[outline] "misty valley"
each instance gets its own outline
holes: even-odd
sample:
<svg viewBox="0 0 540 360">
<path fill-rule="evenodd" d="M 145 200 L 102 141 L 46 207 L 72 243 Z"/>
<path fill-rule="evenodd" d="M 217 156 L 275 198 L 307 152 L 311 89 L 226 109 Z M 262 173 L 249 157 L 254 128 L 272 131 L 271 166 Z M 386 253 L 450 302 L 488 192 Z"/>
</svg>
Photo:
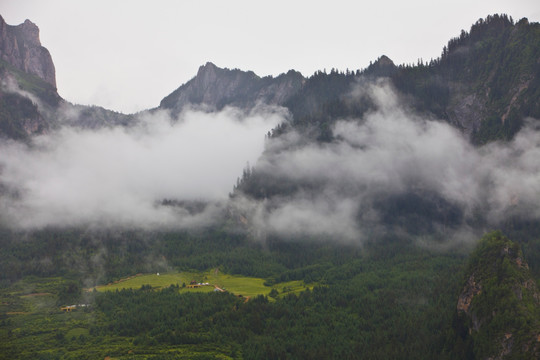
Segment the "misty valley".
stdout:
<svg viewBox="0 0 540 360">
<path fill-rule="evenodd" d="M 540 24 L 492 14 L 448 42 L 439 58 L 401 66 L 383 55 L 365 69 L 318 71 L 308 78 L 293 69 L 276 77 L 260 77 L 250 71 L 222 68 L 208 61 L 195 76 L 163 99 L 158 107 L 133 114 L 122 114 L 98 107 L 72 104 L 58 95 L 51 56 L 39 41 L 39 28 L 29 21 L 15 27 L 0 21 L 0 359 L 540 359 Z"/>
</svg>

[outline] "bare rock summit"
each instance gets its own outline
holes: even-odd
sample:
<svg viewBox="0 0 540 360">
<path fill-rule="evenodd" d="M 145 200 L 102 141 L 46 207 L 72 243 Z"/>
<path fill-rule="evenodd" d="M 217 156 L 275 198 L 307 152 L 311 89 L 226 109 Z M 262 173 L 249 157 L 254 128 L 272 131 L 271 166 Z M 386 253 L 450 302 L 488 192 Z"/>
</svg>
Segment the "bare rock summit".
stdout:
<svg viewBox="0 0 540 360">
<path fill-rule="evenodd" d="M 19 70 L 37 76 L 49 84 L 56 88 L 55 69 L 51 56 L 48 50 L 42 46 L 39 37 L 39 28 L 29 20 L 17 26 L 8 25 L 0 15 L 0 59 Z"/>
</svg>

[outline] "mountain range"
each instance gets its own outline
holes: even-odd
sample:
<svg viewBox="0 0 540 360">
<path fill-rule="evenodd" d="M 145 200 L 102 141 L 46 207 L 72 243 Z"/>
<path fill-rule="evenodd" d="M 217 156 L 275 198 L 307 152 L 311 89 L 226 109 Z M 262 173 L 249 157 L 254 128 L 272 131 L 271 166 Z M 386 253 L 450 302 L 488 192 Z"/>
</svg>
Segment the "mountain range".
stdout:
<svg viewBox="0 0 540 360">
<path fill-rule="evenodd" d="M 260 77 L 251 71 L 221 68 L 210 62 L 201 66 L 193 78 L 162 99 L 157 107 L 134 114 L 123 114 L 95 106 L 75 105 L 61 98 L 56 89 L 55 70 L 50 53 L 40 44 L 38 27 L 28 20 L 17 26 L 7 25 L 0 16 L 0 143 L 16 143 L 40 150 L 32 141 L 62 129 L 93 131 L 134 128 L 158 113 L 175 123 L 189 110 L 212 115 L 232 108 L 244 113 L 279 112 L 283 121 L 266 134 L 265 149 L 253 166 L 247 165 L 224 204 L 177 198 L 158 192 L 161 198 L 150 199 L 152 209 L 173 209 L 173 214 L 194 220 L 215 216 L 216 222 L 202 228 L 133 228 L 52 226 L 34 231 L 0 227 L 0 243 L 7 254 L 0 261 L 5 287 L 27 275 L 68 276 L 95 284 L 142 271 L 177 268 L 205 270 L 222 266 L 232 273 L 266 278 L 266 286 L 292 281 L 320 284 L 296 297 L 291 294 L 271 302 L 262 296 L 244 306 L 236 300 L 212 300 L 220 312 L 216 315 L 201 314 L 200 324 L 179 328 L 184 318 L 145 328 L 163 314 L 130 324 L 131 317 L 114 318 L 164 293 L 144 292 L 145 300 L 115 312 L 107 297 L 96 295 L 101 322 L 82 332 L 90 337 L 133 337 L 129 344 L 149 349 L 158 340 L 165 344 L 221 344 L 216 351 L 234 356 L 240 346 L 245 358 L 326 357 L 353 357 L 351 348 L 360 349 L 374 358 L 398 356 L 395 345 L 401 342 L 409 358 L 420 353 L 424 337 L 430 346 L 424 357 L 501 359 L 506 358 L 534 358 L 540 351 L 539 295 L 537 285 L 540 270 L 539 155 L 540 122 L 540 24 L 523 19 L 515 22 L 506 15 L 490 15 L 448 42 L 439 58 L 399 66 L 383 54 L 365 69 L 318 71 L 307 77 L 292 69 L 276 77 Z M 0 183 L 0 195 L 16 204 L 25 192 Z M 320 337 L 306 338 L 304 327 L 322 326 Z M 12 339 L 22 333 L 2 318 L 9 330 L 0 334 Z M 72 284 L 55 292 L 70 296 L 81 289 Z M 514 243 L 499 232 L 491 232 L 478 243 L 472 241 L 495 227 L 514 239 Z M 120 303 L 135 293 L 118 292 L 110 296 Z M 164 317 L 175 320 L 184 309 Z M 408 333 L 417 327 L 422 340 Z M 58 330 L 54 342 L 66 341 Z"/>
<path fill-rule="evenodd" d="M 389 58 L 383 55 L 365 69 L 344 73 L 334 69 L 328 74 L 320 71 L 307 78 L 293 69 L 276 77 L 260 77 L 250 71 L 223 69 L 209 62 L 201 67 L 195 77 L 164 98 L 156 109 L 169 110 L 174 118 L 187 106 L 205 106 L 216 111 L 229 106 L 247 109 L 259 104 L 283 106 L 291 112 L 295 124 L 310 124 L 318 127 L 344 117 L 361 116 L 370 106 L 347 103 L 347 97 L 353 85 L 360 81 L 387 78 L 415 109 L 436 119 L 446 121 L 467 134 L 474 143 L 480 144 L 499 139 L 510 140 L 523 124 L 523 118 L 540 118 L 540 67 L 538 60 L 539 25 L 523 19 L 515 23 L 506 16 L 493 15 L 478 21 L 468 32 L 464 31 L 445 46 L 440 58 L 424 63 L 421 59 L 417 64 L 396 66 Z M 17 100 L 5 105 L 0 121 L 2 134 L 7 137 L 21 138 L 59 126 L 59 122 L 91 128 L 121 124 L 126 125 L 135 121 L 136 115 L 125 115 L 99 108 L 73 105 L 60 98 L 56 91 L 54 66 L 49 53 L 40 43 L 38 27 L 29 21 L 17 26 L 9 26 L 0 18 L 1 42 L 0 47 L 2 94 L 7 94 Z M 76 109 L 77 118 L 62 115 Z M 26 91 L 35 97 L 33 101 L 22 93 Z"/>
</svg>

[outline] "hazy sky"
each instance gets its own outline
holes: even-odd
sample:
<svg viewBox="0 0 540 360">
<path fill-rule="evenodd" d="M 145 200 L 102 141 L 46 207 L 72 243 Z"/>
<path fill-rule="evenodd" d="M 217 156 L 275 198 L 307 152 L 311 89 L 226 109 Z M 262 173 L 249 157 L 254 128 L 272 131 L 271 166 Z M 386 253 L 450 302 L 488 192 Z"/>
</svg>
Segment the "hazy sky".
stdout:
<svg viewBox="0 0 540 360">
<path fill-rule="evenodd" d="M 18 25 L 28 18 L 39 26 L 42 45 L 49 49 L 56 67 L 57 83 L 60 95 L 70 101 L 81 104 L 93 104 L 124 112 L 133 112 L 157 106 L 160 100 L 195 75 L 199 66 L 210 60 L 219 66 L 254 71 L 259 75 L 277 75 L 293 68 L 308 76 L 317 70 L 336 68 L 343 70 L 363 68 L 384 53 L 398 64 L 416 62 L 418 58 L 428 59 L 437 57 L 450 38 L 459 35 L 461 29 L 468 30 L 475 21 L 495 13 L 506 13 L 516 20 L 526 16 L 531 21 L 540 21 L 540 6 L 537 0 L 456 0 L 450 1 L 416 0 L 405 1 L 383 0 L 366 2 L 337 0 L 330 2 L 306 1 L 283 1 L 261 2 L 242 0 L 170 1 L 166 0 L 144 1 L 95 0 L 89 1 L 52 0 L 1 0 L 0 13 L 9 25 Z"/>
</svg>

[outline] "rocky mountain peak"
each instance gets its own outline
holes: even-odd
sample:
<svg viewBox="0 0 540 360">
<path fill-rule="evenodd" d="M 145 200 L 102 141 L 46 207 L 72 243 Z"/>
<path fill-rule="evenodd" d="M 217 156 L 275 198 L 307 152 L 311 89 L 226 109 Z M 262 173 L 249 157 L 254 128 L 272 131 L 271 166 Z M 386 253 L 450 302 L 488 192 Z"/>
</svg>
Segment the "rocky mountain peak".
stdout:
<svg viewBox="0 0 540 360">
<path fill-rule="evenodd" d="M 382 55 L 376 60 L 375 65 L 381 67 L 386 67 L 390 66 L 391 67 L 395 66 L 394 62 L 388 57 L 386 55 Z"/>
<path fill-rule="evenodd" d="M 29 20 L 17 26 L 8 25 L 0 15 L 0 60 L 5 62 L 24 72 L 37 76 L 49 84 L 56 88 L 55 69 L 51 56 L 48 50 L 41 45 L 39 37 L 39 27 Z"/>
<path fill-rule="evenodd" d="M 477 358 L 501 359 L 506 357 L 525 358 L 537 358 L 540 354 L 540 327 L 538 307 L 540 303 L 540 293 L 525 261 L 520 246 L 505 237 L 499 232 L 493 232 L 484 236 L 475 250 L 470 257 L 464 286 L 457 303 L 457 314 L 466 330 L 465 339 L 472 347 Z M 528 324 L 525 328 L 522 324 Z"/>
<path fill-rule="evenodd" d="M 21 31 L 23 37 L 27 43 L 32 44 L 37 46 L 41 46 L 41 45 L 39 37 L 39 29 L 37 25 L 32 22 L 28 19 L 26 19 L 24 23 L 16 27 Z"/>
<path fill-rule="evenodd" d="M 180 87 L 161 101 L 160 108 L 172 110 L 173 115 L 179 114 L 186 105 L 205 105 L 215 109 L 220 109 L 226 106 L 234 106 L 242 108 L 249 108 L 254 106 L 258 103 L 263 103 L 271 105 L 281 105 L 300 89 L 304 79 L 301 74 L 293 71 L 275 78 L 270 76 L 261 78 L 252 71 L 244 71 L 237 69 L 220 68 L 210 61 L 200 67 L 195 77 Z"/>
<path fill-rule="evenodd" d="M 384 76 L 391 76 L 397 69 L 394 63 L 390 58 L 385 55 L 381 55 L 375 62 L 370 64 L 368 68 L 366 69 L 365 74 L 369 76 L 379 77 Z"/>
<path fill-rule="evenodd" d="M 208 62 L 204 65 L 200 66 L 196 77 L 197 81 L 203 86 L 206 87 L 213 83 L 215 83 L 218 79 L 218 74 L 219 70 L 224 70 L 219 68 L 215 64 Z"/>
<path fill-rule="evenodd" d="M 198 75 L 205 73 L 205 72 L 214 71 L 219 68 L 212 62 L 208 62 L 205 64 L 200 66 L 198 72 L 197 76 Z"/>
</svg>

